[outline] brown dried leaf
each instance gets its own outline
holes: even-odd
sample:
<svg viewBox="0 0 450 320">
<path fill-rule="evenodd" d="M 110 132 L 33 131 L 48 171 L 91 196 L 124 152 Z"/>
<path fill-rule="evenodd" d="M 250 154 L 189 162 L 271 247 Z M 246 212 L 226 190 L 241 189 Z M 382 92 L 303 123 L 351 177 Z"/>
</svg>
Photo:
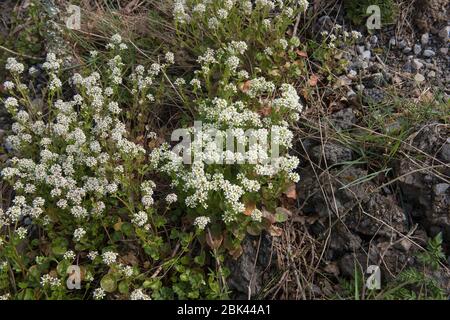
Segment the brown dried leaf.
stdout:
<svg viewBox="0 0 450 320">
<path fill-rule="evenodd" d="M 297 199 L 296 186 L 296 184 L 295 183 L 291 183 L 293 184 L 289 185 L 287 189 L 284 193 L 285 194 L 287 198 L 293 199 Z"/>
<path fill-rule="evenodd" d="M 126 265 L 138 265 L 139 263 L 139 261 L 137 257 L 131 252 L 129 252 L 129 253 L 125 255 L 120 257 L 121 262 Z"/>
<path fill-rule="evenodd" d="M 274 237 L 280 237 L 282 234 L 282 230 L 281 228 L 274 225 L 271 225 L 268 230 L 269 234 Z"/>
<path fill-rule="evenodd" d="M 250 202 L 250 201 L 245 203 L 245 209 L 244 214 L 248 216 L 250 216 L 252 213 L 256 208 L 256 204 L 254 202 Z"/>
<path fill-rule="evenodd" d="M 302 57 L 307 58 L 308 56 L 307 52 L 299 50 L 298 48 L 296 51 L 296 52 L 298 56 Z"/>
<path fill-rule="evenodd" d="M 275 215 L 274 214 L 270 212 L 265 209 L 263 209 L 262 212 L 263 219 L 264 218 L 270 222 L 270 224 L 274 224 L 276 221 Z"/>
<path fill-rule="evenodd" d="M 235 248 L 230 250 L 229 249 L 229 253 L 233 258 L 235 260 L 236 260 L 242 255 L 243 251 L 242 246 L 240 245 Z"/>
<path fill-rule="evenodd" d="M 310 77 L 308 82 L 310 86 L 316 86 L 319 79 L 317 75 L 316 74 L 312 74 L 311 77 Z"/>
<path fill-rule="evenodd" d="M 223 241 L 223 237 L 222 234 L 219 234 L 215 236 L 212 235 L 209 229 L 206 235 L 206 241 L 210 248 L 214 250 L 218 249 L 221 245 Z"/>
<path fill-rule="evenodd" d="M 249 79 L 248 81 L 247 81 L 243 83 L 239 86 L 240 90 L 244 93 L 247 93 L 250 88 L 251 82 Z"/>
</svg>

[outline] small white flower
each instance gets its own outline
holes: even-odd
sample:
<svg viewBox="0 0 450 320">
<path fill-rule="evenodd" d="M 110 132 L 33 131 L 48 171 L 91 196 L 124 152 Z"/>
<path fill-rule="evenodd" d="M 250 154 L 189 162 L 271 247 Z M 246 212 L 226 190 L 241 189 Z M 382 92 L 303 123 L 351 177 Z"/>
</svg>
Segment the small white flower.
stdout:
<svg viewBox="0 0 450 320">
<path fill-rule="evenodd" d="M 193 78 L 190 82 L 190 85 L 194 87 L 195 88 L 201 88 L 201 83 L 199 79 L 194 78 L 194 80 Z"/>
<path fill-rule="evenodd" d="M 199 228 L 200 230 L 204 230 L 208 223 L 210 223 L 210 218 L 205 216 L 200 216 L 195 219 L 193 224 Z"/>
<path fill-rule="evenodd" d="M 73 236 L 75 240 L 76 241 L 80 241 L 82 238 L 86 233 L 86 232 L 83 227 L 82 229 L 81 227 L 79 228 L 78 228 L 74 231 Z"/>
<path fill-rule="evenodd" d="M 93 261 L 98 256 L 98 252 L 96 251 L 90 251 L 87 256 L 89 259 Z"/>
<path fill-rule="evenodd" d="M 121 269 L 122 273 L 127 277 L 131 277 L 133 274 L 133 268 L 130 266 L 122 266 Z"/>
<path fill-rule="evenodd" d="M 166 201 L 169 205 L 177 201 L 177 195 L 174 193 L 170 193 L 172 194 L 168 194 L 165 199 Z"/>
<path fill-rule="evenodd" d="M 134 215 L 131 221 L 134 224 L 140 227 L 142 227 L 146 224 L 148 220 L 148 216 L 146 212 L 142 211 L 137 212 L 139 213 L 134 214 Z"/>
<path fill-rule="evenodd" d="M 227 18 L 228 16 L 228 11 L 224 9 L 220 9 L 217 11 L 217 15 L 221 20 L 222 18 L 222 20 Z"/>
<path fill-rule="evenodd" d="M 208 20 L 208 26 L 209 28 L 214 30 L 215 29 L 218 27 L 219 23 L 218 19 L 214 17 L 213 17 Z"/>
<path fill-rule="evenodd" d="M 63 256 L 64 259 L 69 260 L 74 260 L 76 255 L 75 254 L 72 250 L 68 250 L 70 251 L 66 251 Z"/>
<path fill-rule="evenodd" d="M 3 84 L 3 85 L 6 90 L 10 90 L 14 89 L 15 85 L 13 82 L 9 81 L 5 81 Z"/>
<path fill-rule="evenodd" d="M 5 103 L 5 107 L 8 111 L 11 110 L 15 110 L 19 105 L 17 99 L 13 97 L 9 97 L 5 100 L 4 105 Z"/>
<path fill-rule="evenodd" d="M 175 62 L 174 54 L 171 52 L 167 52 L 165 55 L 165 59 L 168 64 L 174 64 Z"/>
<path fill-rule="evenodd" d="M 251 214 L 252 221 L 253 220 L 257 222 L 261 222 L 262 218 L 262 212 L 258 209 L 254 209 Z"/>
<path fill-rule="evenodd" d="M 178 86 L 182 86 L 185 85 L 186 82 L 185 79 L 181 78 L 177 78 L 174 82 L 174 85 Z"/>
<path fill-rule="evenodd" d="M 115 44 L 120 44 L 122 41 L 122 37 L 118 34 L 116 34 L 111 37 L 111 42 Z"/>
<path fill-rule="evenodd" d="M 104 290 L 101 288 L 96 288 L 93 293 L 93 297 L 95 300 L 99 300 L 103 299 L 106 295 Z"/>
<path fill-rule="evenodd" d="M 2 301 L 9 300 L 10 298 L 10 294 L 8 293 L 5 294 L 0 296 L 0 301 Z"/>
<path fill-rule="evenodd" d="M 195 13 L 199 13 L 200 14 L 205 12 L 206 10 L 206 6 L 202 3 L 198 4 L 191 10 Z"/>
<path fill-rule="evenodd" d="M 20 240 L 21 239 L 25 239 L 25 238 L 27 235 L 27 229 L 23 227 L 20 227 L 16 229 L 16 232 Z"/>
<path fill-rule="evenodd" d="M 19 74 L 23 73 L 24 69 L 24 65 L 20 63 L 18 63 L 16 59 L 11 57 L 7 59 L 7 63 L 5 67 L 7 71 L 8 70 L 12 73 Z"/>
<path fill-rule="evenodd" d="M 356 31 L 352 31 L 351 34 L 354 39 L 358 39 L 362 37 L 362 34 L 360 32 Z"/>
<path fill-rule="evenodd" d="M 112 251 L 107 251 L 102 254 L 102 259 L 103 261 L 106 265 L 110 265 L 116 262 L 116 261 L 118 254 Z"/>
<path fill-rule="evenodd" d="M 150 300 L 152 299 L 141 290 L 143 289 L 136 289 L 131 293 L 130 298 L 130 300 Z"/>
<path fill-rule="evenodd" d="M 46 275 L 41 276 L 41 282 L 40 280 L 41 286 L 46 287 L 44 286 L 49 285 L 53 288 L 61 286 L 61 282 L 58 278 L 54 277 L 49 274 L 44 274 Z"/>
</svg>

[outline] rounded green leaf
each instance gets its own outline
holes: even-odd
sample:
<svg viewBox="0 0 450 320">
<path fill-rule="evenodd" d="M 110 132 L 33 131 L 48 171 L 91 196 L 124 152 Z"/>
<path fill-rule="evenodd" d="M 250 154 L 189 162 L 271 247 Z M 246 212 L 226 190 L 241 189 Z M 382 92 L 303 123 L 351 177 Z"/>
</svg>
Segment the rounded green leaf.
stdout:
<svg viewBox="0 0 450 320">
<path fill-rule="evenodd" d="M 117 283 L 115 278 L 111 274 L 107 274 L 101 279 L 100 284 L 101 288 L 107 292 L 111 293 L 115 291 L 117 288 Z"/>
</svg>

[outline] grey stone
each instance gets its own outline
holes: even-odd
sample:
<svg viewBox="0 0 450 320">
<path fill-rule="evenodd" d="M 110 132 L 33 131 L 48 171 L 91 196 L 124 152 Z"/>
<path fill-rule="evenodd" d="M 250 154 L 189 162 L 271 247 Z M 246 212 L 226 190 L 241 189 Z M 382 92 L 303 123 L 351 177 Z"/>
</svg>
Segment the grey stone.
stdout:
<svg viewBox="0 0 450 320">
<path fill-rule="evenodd" d="M 419 59 L 413 59 L 412 61 L 412 65 L 416 70 L 420 70 L 424 65 Z"/>
<path fill-rule="evenodd" d="M 333 125 L 338 131 L 345 130 L 352 128 L 354 123 L 356 123 L 356 117 L 352 109 L 350 108 L 345 108 L 335 113 L 330 116 L 330 119 Z"/>
<path fill-rule="evenodd" d="M 378 43 L 378 37 L 376 35 L 372 35 L 370 38 L 370 40 L 369 40 L 371 44 L 375 44 L 374 45 Z"/>
<path fill-rule="evenodd" d="M 405 48 L 407 45 L 406 41 L 404 40 L 402 40 L 397 43 L 397 47 L 401 50 Z"/>
<path fill-rule="evenodd" d="M 311 152 L 311 158 L 318 162 L 320 161 L 323 155 L 326 161 L 328 166 L 335 165 L 343 162 L 352 161 L 352 150 L 344 146 L 337 144 L 329 143 L 323 144 L 323 147 L 319 145 L 313 148 Z"/>
<path fill-rule="evenodd" d="M 449 50 L 448 47 L 441 47 L 443 48 L 439 48 L 441 49 L 439 50 L 441 54 L 446 55 L 447 55 Z"/>
<path fill-rule="evenodd" d="M 237 260 L 229 259 L 224 263 L 230 270 L 230 275 L 227 280 L 227 282 L 230 288 L 235 290 L 236 298 L 245 298 L 257 296 L 261 289 L 264 282 L 263 275 L 273 262 L 273 260 L 272 239 L 268 234 L 264 233 L 261 236 L 261 244 L 258 250 L 259 237 L 248 236 L 243 240 L 242 244 L 243 253 Z"/>
<path fill-rule="evenodd" d="M 356 48 L 358 53 L 361 55 L 362 55 L 365 50 L 365 46 L 357 46 Z"/>
<path fill-rule="evenodd" d="M 423 56 L 429 58 L 434 56 L 435 54 L 435 52 L 434 51 L 430 49 L 426 49 L 425 51 L 424 49 Z"/>
<path fill-rule="evenodd" d="M 448 40 L 450 31 L 450 26 L 446 26 L 440 30 L 438 34 L 441 39 L 445 41 Z"/>
<path fill-rule="evenodd" d="M 426 79 L 425 78 L 422 74 L 418 73 L 414 76 L 414 80 L 417 82 L 422 82 Z"/>
<path fill-rule="evenodd" d="M 409 54 L 412 50 L 410 47 L 406 47 L 401 51 L 405 54 Z"/>
<path fill-rule="evenodd" d="M 450 186 L 449 184 L 445 183 L 439 183 L 434 186 L 434 193 L 437 195 L 443 195 L 447 191 Z"/>
<path fill-rule="evenodd" d="M 389 41 L 389 45 L 391 46 L 395 46 L 396 44 L 396 39 L 395 38 L 391 38 Z"/>
<path fill-rule="evenodd" d="M 417 44 L 415 44 L 414 47 L 414 53 L 415 55 L 419 55 L 421 53 L 422 49 L 421 45 Z"/>
<path fill-rule="evenodd" d="M 425 46 L 428 44 L 429 40 L 429 33 L 426 33 L 422 35 L 421 38 L 421 43 L 424 47 Z"/>
<path fill-rule="evenodd" d="M 444 162 L 449 163 L 450 161 L 450 143 L 448 142 L 445 144 L 444 144 L 440 152 L 441 157 Z"/>
<path fill-rule="evenodd" d="M 406 65 L 403 65 L 402 69 L 404 72 L 411 73 L 413 72 L 413 66 L 411 62 L 409 61 L 404 64 Z"/>
<path fill-rule="evenodd" d="M 362 58 L 366 60 L 369 60 L 371 57 L 371 51 L 367 50 L 362 53 Z"/>
<path fill-rule="evenodd" d="M 396 167 L 395 174 L 398 178 L 399 186 L 404 196 L 404 200 L 407 205 L 407 211 L 415 218 L 421 219 L 423 225 L 430 234 L 442 231 L 445 239 L 450 239 L 450 216 L 449 214 L 450 200 L 448 184 L 443 181 L 441 176 L 430 172 L 415 172 L 418 168 L 432 165 L 435 161 L 434 155 L 439 154 L 438 158 L 444 162 L 448 163 L 448 160 L 443 159 L 444 146 L 448 145 L 446 138 L 448 134 L 448 128 L 439 123 L 430 123 L 425 126 L 419 125 L 420 130 L 411 142 L 411 147 L 407 146 L 403 147 L 408 156 L 403 158 Z M 419 153 L 418 150 L 423 154 L 429 155 L 419 167 L 412 159 L 415 159 Z M 441 174 L 448 175 L 448 170 L 444 170 Z"/>
</svg>

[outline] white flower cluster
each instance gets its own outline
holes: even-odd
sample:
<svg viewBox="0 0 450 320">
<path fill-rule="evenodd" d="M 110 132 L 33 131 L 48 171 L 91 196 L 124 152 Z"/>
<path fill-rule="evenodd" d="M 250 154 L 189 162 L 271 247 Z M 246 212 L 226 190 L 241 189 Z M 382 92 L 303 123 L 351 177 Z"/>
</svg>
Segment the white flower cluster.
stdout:
<svg viewBox="0 0 450 320">
<path fill-rule="evenodd" d="M 175 0 L 173 8 L 173 16 L 175 21 L 182 25 L 193 22 L 202 22 L 206 15 L 207 25 L 211 30 L 218 28 L 221 23 L 225 23 L 234 14 L 249 16 L 255 10 L 263 14 L 267 12 L 273 12 L 280 13 L 289 18 L 294 18 L 294 9 L 298 11 L 306 11 L 309 5 L 307 0 L 288 1 L 278 0 L 265 0 L 245 1 L 227 0 L 223 1 L 201 0 Z"/>
<path fill-rule="evenodd" d="M 14 58 L 11 57 L 7 59 L 6 67 L 5 65 L 6 70 L 8 70 L 13 74 L 19 74 L 23 73 L 24 69 L 24 65 L 18 62 L 16 62 L 18 61 Z"/>
<path fill-rule="evenodd" d="M 332 49 L 336 48 L 337 44 L 341 41 L 355 41 L 361 38 L 362 34 L 361 33 L 357 31 L 353 31 L 349 32 L 345 30 L 344 29 L 341 25 L 337 24 L 336 24 L 331 32 L 325 31 L 323 31 L 320 33 L 328 47 Z"/>
<path fill-rule="evenodd" d="M 98 256 L 98 252 L 96 251 L 90 251 L 87 256 L 91 261 L 96 260 L 94 259 Z"/>
<path fill-rule="evenodd" d="M 164 145 L 152 151 L 150 158 L 153 167 L 173 177 L 172 185 L 183 192 L 185 204 L 190 208 L 202 207 L 207 210 L 213 196 L 219 194 L 224 203 L 222 218 L 226 223 L 233 221 L 246 210 L 242 199 L 246 193 L 258 193 L 265 182 L 270 183 L 270 179 L 276 179 L 276 175 L 285 176 L 294 181 L 298 181 L 298 175 L 294 172 L 299 159 L 285 154 L 288 149 L 292 147 L 293 134 L 290 130 L 288 120 L 297 121 L 303 108 L 296 90 L 291 84 L 284 84 L 278 88 L 271 82 L 262 77 L 247 80 L 247 86 L 241 93 L 224 91 L 221 96 L 202 100 L 198 106 L 199 115 L 204 121 L 201 130 L 195 126 L 187 129 L 195 137 L 188 150 L 195 160 L 190 167 L 183 166 L 183 157 Z M 213 68 L 221 69 L 221 63 L 227 64 L 230 71 L 238 80 L 237 62 L 230 68 L 230 58 L 239 60 L 238 56 L 246 52 L 248 46 L 243 42 L 233 41 L 220 50 L 207 49 L 197 60 L 201 68 L 200 72 L 206 79 Z M 224 163 L 229 164 L 243 164 L 236 180 L 227 178 L 220 172 L 211 172 L 209 164 Z M 262 104 L 273 110 L 269 114 L 258 111 Z M 272 152 L 269 140 L 272 145 L 276 145 L 281 152 L 281 156 Z M 228 148 L 229 141 L 236 141 L 238 148 Z M 277 114 L 273 118 L 271 113 Z"/>
<path fill-rule="evenodd" d="M 103 263 L 104 263 L 109 266 L 110 265 L 116 262 L 118 254 L 116 252 L 110 251 L 105 251 L 102 255 L 102 259 Z"/>
<path fill-rule="evenodd" d="M 96 72 L 84 77 L 76 72 L 70 81 L 80 93 L 73 96 L 70 101 L 57 100 L 50 103 L 48 116 L 44 117 L 39 112 L 32 117 L 28 114 L 35 111 L 22 108 L 15 97 L 8 97 L 5 101 L 5 105 L 16 121 L 12 126 L 12 134 L 6 138 L 6 142 L 17 156 L 12 158 L 9 166 L 1 170 L 2 177 L 12 183 L 16 196 L 11 207 L 0 215 L 0 225 L 14 223 L 24 216 L 30 216 L 38 223 L 46 224 L 51 220 L 44 213 L 44 198 L 50 198 L 63 212 L 68 212 L 77 220 L 95 219 L 105 211 L 110 197 L 114 196 L 123 183 L 122 178 L 126 175 L 122 164 L 128 162 L 132 163 L 138 159 L 142 159 L 146 149 L 125 138 L 128 134 L 126 126 L 119 117 L 121 111 L 117 102 L 112 99 L 114 85 L 122 82 L 121 60 L 119 55 L 110 61 L 111 86 L 103 87 L 100 74 Z M 50 52 L 43 66 L 50 75 L 50 91 L 60 84 L 56 75 L 60 72 L 61 60 Z M 14 73 L 20 73 L 22 67 L 13 59 L 8 59 L 7 69 Z M 147 192 L 143 199 L 147 209 L 153 202 L 151 192 Z M 86 230 L 79 228 L 74 233 L 74 238 L 77 242 L 85 235 Z M 37 154 L 29 154 L 22 151 L 31 144 L 38 147 Z M 111 43 L 116 45 L 122 42 L 119 36 L 114 36 Z M 23 237 L 24 233 L 18 229 L 19 236 Z M 166 59 L 172 60 L 170 53 Z"/>
<path fill-rule="evenodd" d="M 156 185 L 153 181 L 149 180 L 146 181 L 145 181 L 141 184 L 141 188 L 142 196 L 141 201 L 145 209 L 148 209 L 153 205 L 154 201 L 152 196 L 153 196 L 154 189 Z"/>
<path fill-rule="evenodd" d="M 194 221 L 194 226 L 197 226 L 200 230 L 204 230 L 206 226 L 210 223 L 210 218 L 205 216 L 199 216 L 201 217 L 197 217 Z"/>
<path fill-rule="evenodd" d="M 173 10 L 173 14 L 175 21 L 179 23 L 183 23 L 187 22 L 190 18 L 189 16 L 186 12 L 186 0 L 175 0 Z"/>
<path fill-rule="evenodd" d="M 95 300 L 99 300 L 103 299 L 106 295 L 105 291 L 103 290 L 105 289 L 100 288 L 96 288 L 93 292 L 93 297 Z"/>
<path fill-rule="evenodd" d="M 259 209 L 254 209 L 251 214 L 252 221 L 253 220 L 257 222 L 261 222 L 263 214 L 262 213 Z"/>
<path fill-rule="evenodd" d="M 118 267 L 120 271 L 124 276 L 128 278 L 132 276 L 133 274 L 133 267 L 127 265 L 119 264 Z"/>
<path fill-rule="evenodd" d="M 174 193 L 170 193 L 172 194 L 168 194 L 165 199 L 168 205 L 169 205 L 176 202 L 178 198 L 176 194 Z"/>
<path fill-rule="evenodd" d="M 83 238 L 86 233 L 86 232 L 84 228 L 77 228 L 74 232 L 73 234 L 74 240 L 78 242 L 79 241 Z"/>
<path fill-rule="evenodd" d="M 139 213 L 134 214 L 132 219 L 131 222 L 137 226 L 139 227 L 143 227 L 147 224 L 148 220 L 148 216 L 146 212 L 142 211 L 137 212 Z"/>
<path fill-rule="evenodd" d="M 130 295 L 130 300 L 151 300 L 150 296 L 149 296 L 142 291 L 142 289 L 135 289 Z"/>
<path fill-rule="evenodd" d="M 107 44 L 106 48 L 108 49 L 112 49 L 125 50 L 128 48 L 126 44 L 122 42 L 122 38 L 120 34 L 116 34 L 112 36 L 111 39 L 110 43 Z M 97 55 L 94 51 L 94 54 L 91 56 L 95 57 Z"/>
<path fill-rule="evenodd" d="M 70 261 L 74 260 L 76 256 L 74 252 L 71 250 L 64 252 L 63 258 Z"/>
<path fill-rule="evenodd" d="M 2 301 L 9 300 L 11 296 L 9 293 L 7 293 L 5 294 L 0 296 L 0 301 Z"/>
<path fill-rule="evenodd" d="M 40 282 L 43 287 L 44 287 L 48 285 L 52 287 L 52 288 L 56 288 L 61 286 L 61 280 L 49 274 L 44 274 L 46 275 L 41 276 L 41 280 Z"/>
</svg>

